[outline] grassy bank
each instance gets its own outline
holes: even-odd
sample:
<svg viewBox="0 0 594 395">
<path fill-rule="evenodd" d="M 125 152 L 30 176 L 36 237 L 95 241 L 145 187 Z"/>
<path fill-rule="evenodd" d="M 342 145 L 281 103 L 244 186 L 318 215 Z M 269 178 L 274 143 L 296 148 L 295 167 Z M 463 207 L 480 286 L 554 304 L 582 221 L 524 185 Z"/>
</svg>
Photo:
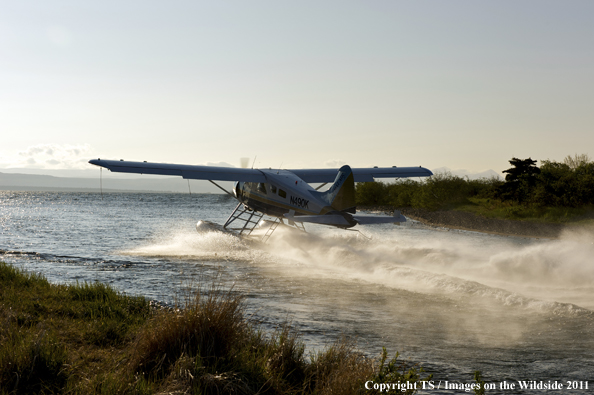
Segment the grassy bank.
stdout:
<svg viewBox="0 0 594 395">
<path fill-rule="evenodd" d="M 423 211 L 456 211 L 470 213 L 483 218 L 550 224 L 594 225 L 594 163 L 588 162 L 573 168 L 556 162 L 545 161 L 541 168 L 534 167 L 533 174 L 513 178 L 507 177 L 505 182 L 497 178 L 472 180 L 441 172 L 421 181 L 406 179 L 389 184 L 378 182 L 356 184 L 356 202 L 358 207 L 382 207 L 417 209 Z"/>
<path fill-rule="evenodd" d="M 512 202 L 505 202 L 495 199 L 471 197 L 465 201 L 451 207 L 452 210 L 468 212 L 488 218 L 493 218 L 526 221 L 540 223 L 550 223 L 572 225 L 583 225 L 594 224 L 594 207 L 590 206 L 574 207 L 554 207 L 538 205 L 528 205 L 516 204 Z"/>
<path fill-rule="evenodd" d="M 122 295 L 103 284 L 52 285 L 42 276 L 23 272 L 0 261 L 0 394 L 143 394 L 166 393 L 227 394 L 374 394 L 363 387 L 366 381 L 382 382 L 419 381 L 422 369 L 402 363 L 395 357 L 389 361 L 385 349 L 378 360 L 364 357 L 348 338 L 339 339 L 322 351 L 308 355 L 298 333 L 288 324 L 281 325 L 274 333 L 265 333 L 258 324 L 246 319 L 243 297 L 216 287 L 188 292 L 180 309 L 153 308 L 145 298 Z"/>
</svg>

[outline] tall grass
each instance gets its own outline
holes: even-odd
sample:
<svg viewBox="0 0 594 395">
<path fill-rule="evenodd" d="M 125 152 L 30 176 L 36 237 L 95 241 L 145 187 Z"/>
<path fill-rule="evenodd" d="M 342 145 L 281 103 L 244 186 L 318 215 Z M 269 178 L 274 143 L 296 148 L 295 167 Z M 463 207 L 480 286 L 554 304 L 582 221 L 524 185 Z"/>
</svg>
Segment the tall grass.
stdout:
<svg viewBox="0 0 594 395">
<path fill-rule="evenodd" d="M 103 284 L 51 285 L 43 276 L 24 272 L 0 261 L 0 394 L 85 392 L 76 390 L 80 383 L 96 375 L 97 369 L 109 369 L 108 359 L 124 348 L 138 329 L 147 319 L 150 313 L 149 304 L 144 298 L 123 296 Z"/>
<path fill-rule="evenodd" d="M 305 354 L 305 347 L 298 333 L 286 322 L 271 334 L 264 333 L 257 324 L 246 319 L 243 297 L 231 291 L 214 286 L 205 292 L 195 291 L 179 310 L 159 312 L 139 334 L 136 340 L 135 351 L 128 365 L 128 377 L 141 377 L 151 382 L 162 382 L 164 392 L 190 388 L 196 393 L 280 394 L 291 393 L 307 394 L 314 393 L 349 393 L 362 388 L 365 380 L 373 371 L 373 360 L 365 357 L 356 350 L 353 343 L 345 339 L 338 341 L 326 349 L 307 358 Z M 350 388 L 350 392 L 335 392 L 340 381 L 340 388 Z"/>
<path fill-rule="evenodd" d="M 123 296 L 104 284 L 51 285 L 42 276 L 25 273 L 0 261 L 0 394 L 143 394 L 166 393 L 223 394 L 343 394 L 374 393 L 364 388 L 365 381 L 386 379 L 417 381 L 421 379 L 418 369 L 396 361 L 396 357 L 386 364 L 387 352 L 378 360 L 364 356 L 349 338 L 340 338 L 322 351 L 306 355 L 304 343 L 294 328 L 286 322 L 269 334 L 247 316 L 243 296 L 215 285 L 207 288 L 196 287 L 185 296 L 177 308 L 163 309 L 151 308 L 146 300 L 137 297 Z"/>
<path fill-rule="evenodd" d="M 64 345 L 59 343 L 54 335 L 45 331 L 36 332 L 11 330 L 11 324 L 3 320 L 2 324 L 3 328 L 0 338 L 2 345 L 0 349 L 0 387 L 4 392 L 9 390 L 13 393 L 52 393 L 61 391 L 66 382 L 67 376 L 65 371 L 67 360 L 67 353 Z"/>
</svg>

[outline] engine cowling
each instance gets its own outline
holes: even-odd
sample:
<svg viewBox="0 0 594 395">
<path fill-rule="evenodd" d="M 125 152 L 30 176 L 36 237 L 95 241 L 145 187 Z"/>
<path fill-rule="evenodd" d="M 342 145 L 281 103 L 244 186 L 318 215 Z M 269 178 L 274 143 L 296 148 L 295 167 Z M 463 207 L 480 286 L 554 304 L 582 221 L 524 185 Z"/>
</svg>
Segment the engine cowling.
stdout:
<svg viewBox="0 0 594 395">
<path fill-rule="evenodd" d="M 244 182 L 238 182 L 240 181 L 236 182 L 235 182 L 234 186 L 233 191 L 234 196 L 239 200 L 243 202 L 245 200 L 244 189 Z"/>
</svg>

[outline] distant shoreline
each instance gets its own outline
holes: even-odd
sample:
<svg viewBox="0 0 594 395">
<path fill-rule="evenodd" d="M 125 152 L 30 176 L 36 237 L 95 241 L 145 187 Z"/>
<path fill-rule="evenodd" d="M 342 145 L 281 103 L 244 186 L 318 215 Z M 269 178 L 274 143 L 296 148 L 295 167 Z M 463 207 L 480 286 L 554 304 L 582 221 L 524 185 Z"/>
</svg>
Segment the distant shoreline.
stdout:
<svg viewBox="0 0 594 395">
<path fill-rule="evenodd" d="M 144 176 L 140 175 L 136 178 L 115 178 L 107 174 L 102 178 L 87 178 L 59 177 L 47 175 L 8 173 L 0 172 L 0 190 L 58 192 L 103 192 L 159 193 L 221 193 L 217 188 L 202 180 L 186 180 L 179 177 L 170 177 Z"/>
<path fill-rule="evenodd" d="M 18 186 L 6 186 L 0 185 L 0 191 L 27 192 L 54 192 L 77 193 L 135 193 L 167 194 L 190 194 L 187 192 L 170 191 L 162 190 L 137 190 L 115 189 L 105 189 L 101 190 L 100 188 L 77 188 L 55 187 Z M 210 192 L 194 192 L 191 194 L 214 194 Z"/>
</svg>

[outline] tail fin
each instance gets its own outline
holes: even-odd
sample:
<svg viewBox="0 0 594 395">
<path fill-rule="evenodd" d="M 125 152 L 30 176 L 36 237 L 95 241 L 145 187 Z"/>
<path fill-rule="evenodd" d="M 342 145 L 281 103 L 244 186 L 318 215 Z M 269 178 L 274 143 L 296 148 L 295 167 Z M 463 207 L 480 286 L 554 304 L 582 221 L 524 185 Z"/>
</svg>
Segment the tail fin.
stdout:
<svg viewBox="0 0 594 395">
<path fill-rule="evenodd" d="M 334 209 L 338 211 L 353 213 L 356 213 L 354 178 L 351 168 L 347 165 L 343 165 L 339 170 L 333 185 L 326 191 L 322 193 L 322 198 Z"/>
</svg>

